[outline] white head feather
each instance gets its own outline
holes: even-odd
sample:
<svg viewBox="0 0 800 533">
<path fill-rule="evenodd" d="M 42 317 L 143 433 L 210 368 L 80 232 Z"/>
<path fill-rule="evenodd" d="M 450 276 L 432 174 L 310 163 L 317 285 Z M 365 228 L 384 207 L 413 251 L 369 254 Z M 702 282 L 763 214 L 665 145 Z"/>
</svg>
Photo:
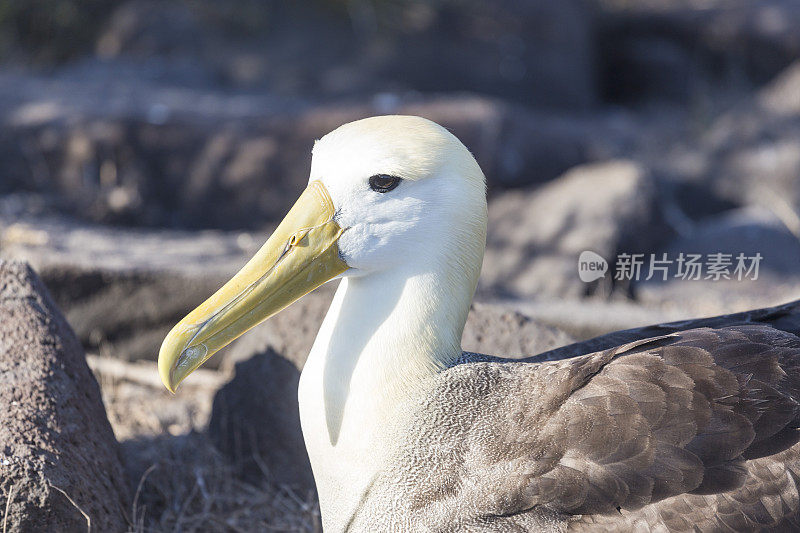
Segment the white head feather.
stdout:
<svg viewBox="0 0 800 533">
<path fill-rule="evenodd" d="M 340 253 L 352 270 L 344 275 L 358 276 L 390 269 L 417 270 L 447 262 L 457 268 L 444 269 L 458 277 L 458 284 L 471 285 L 470 299 L 479 273 L 485 244 L 486 222 L 485 178 L 475 159 L 461 142 L 446 129 L 429 120 L 414 116 L 379 116 L 345 124 L 322 138 L 314 147 L 310 179 L 323 181 L 330 193 L 337 211 L 336 219 L 346 230 L 339 242 Z M 377 174 L 396 176 L 404 180 L 397 188 L 384 194 L 370 190 L 368 179 Z"/>
</svg>

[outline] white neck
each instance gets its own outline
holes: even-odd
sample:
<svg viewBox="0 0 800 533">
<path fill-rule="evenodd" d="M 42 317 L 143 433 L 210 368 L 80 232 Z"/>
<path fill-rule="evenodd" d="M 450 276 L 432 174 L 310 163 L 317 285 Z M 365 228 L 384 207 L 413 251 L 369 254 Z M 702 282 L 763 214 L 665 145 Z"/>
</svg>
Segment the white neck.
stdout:
<svg viewBox="0 0 800 533">
<path fill-rule="evenodd" d="M 339 525 L 329 522 L 335 517 L 348 516 L 357 504 L 361 493 L 381 467 L 382 459 L 393 449 L 393 425 L 400 417 L 396 410 L 400 399 L 407 398 L 439 370 L 448 366 L 461 354 L 460 341 L 481 264 L 465 272 L 463 263 L 430 261 L 426 267 L 411 267 L 344 279 L 338 289 L 301 375 L 299 394 L 301 423 L 318 490 L 326 529 L 339 530 Z"/>
</svg>

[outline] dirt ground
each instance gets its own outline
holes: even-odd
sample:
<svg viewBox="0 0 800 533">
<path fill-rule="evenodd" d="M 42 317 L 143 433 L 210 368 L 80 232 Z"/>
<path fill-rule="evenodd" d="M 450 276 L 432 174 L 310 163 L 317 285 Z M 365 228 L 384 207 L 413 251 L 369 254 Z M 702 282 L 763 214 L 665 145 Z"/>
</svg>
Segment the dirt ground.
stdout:
<svg viewBox="0 0 800 533">
<path fill-rule="evenodd" d="M 204 433 L 211 410 L 213 395 L 229 376 L 223 371 L 202 369 L 173 396 L 164 389 L 159 380 L 155 362 L 125 362 L 89 354 L 88 361 L 100 384 L 109 418 L 121 448 L 134 500 L 129 513 L 133 532 L 258 531 L 321 532 L 321 525 L 318 505 L 314 494 L 298 494 L 290 488 L 272 483 L 268 471 L 263 467 L 260 482 L 251 484 L 240 480 L 231 474 L 236 468 L 218 453 Z"/>
</svg>

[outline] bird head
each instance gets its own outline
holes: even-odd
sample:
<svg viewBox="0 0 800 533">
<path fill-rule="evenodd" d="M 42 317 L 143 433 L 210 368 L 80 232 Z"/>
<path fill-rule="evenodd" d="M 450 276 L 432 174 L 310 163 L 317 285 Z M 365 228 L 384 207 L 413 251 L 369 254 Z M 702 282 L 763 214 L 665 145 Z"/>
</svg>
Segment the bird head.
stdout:
<svg viewBox="0 0 800 533">
<path fill-rule="evenodd" d="M 232 279 L 177 324 L 166 337 L 159 352 L 159 372 L 164 385 L 173 393 L 180 382 L 222 347 L 320 285 L 343 276 L 367 276 L 391 270 L 410 277 L 448 264 L 475 290 L 485 243 L 486 221 L 485 179 L 477 163 L 463 144 L 445 128 L 416 116 L 379 116 L 344 124 L 315 143 L 308 186 L 264 245 Z"/>
</svg>

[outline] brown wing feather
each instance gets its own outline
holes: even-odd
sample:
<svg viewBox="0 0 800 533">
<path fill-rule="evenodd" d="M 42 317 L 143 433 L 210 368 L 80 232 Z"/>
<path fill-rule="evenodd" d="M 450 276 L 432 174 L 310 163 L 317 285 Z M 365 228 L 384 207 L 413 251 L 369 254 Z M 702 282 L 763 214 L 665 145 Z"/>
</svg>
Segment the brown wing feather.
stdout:
<svg viewBox="0 0 800 533">
<path fill-rule="evenodd" d="M 787 463 L 800 469 L 800 431 L 800 340 L 794 334 L 767 326 L 747 322 L 732 327 L 692 329 L 644 340 L 583 357 L 538 365 L 519 363 L 490 364 L 511 369 L 495 385 L 501 395 L 539 380 L 551 383 L 532 416 L 512 414 L 509 431 L 516 443 L 529 427 L 527 447 L 514 446 L 518 456 L 501 458 L 512 462 L 531 461 L 526 475 L 507 485 L 511 491 L 499 511 L 506 515 L 535 508 L 575 517 L 570 528 L 599 527 L 624 530 L 660 525 L 667 531 L 692 531 L 696 524 L 706 524 L 708 531 L 749 531 L 756 527 L 775 527 L 783 521 L 796 519 L 799 498 L 794 478 L 786 472 Z M 528 404 L 515 401 L 512 410 Z"/>
<path fill-rule="evenodd" d="M 673 532 L 706 519 L 712 530 L 748 531 L 757 526 L 773 526 L 797 513 L 797 488 L 785 468 L 777 468 L 776 457 L 797 462 L 800 418 L 800 339 L 791 334 L 761 325 L 744 325 L 725 328 L 689 330 L 669 337 L 670 342 L 616 350 L 602 369 L 578 387 L 552 416 L 532 447 L 549 448 L 545 454 L 562 457 L 548 472 L 529 480 L 528 507 L 544 506 L 552 510 L 573 515 L 607 515 L 574 522 L 571 527 L 580 529 L 580 524 L 660 524 Z"/>
</svg>

